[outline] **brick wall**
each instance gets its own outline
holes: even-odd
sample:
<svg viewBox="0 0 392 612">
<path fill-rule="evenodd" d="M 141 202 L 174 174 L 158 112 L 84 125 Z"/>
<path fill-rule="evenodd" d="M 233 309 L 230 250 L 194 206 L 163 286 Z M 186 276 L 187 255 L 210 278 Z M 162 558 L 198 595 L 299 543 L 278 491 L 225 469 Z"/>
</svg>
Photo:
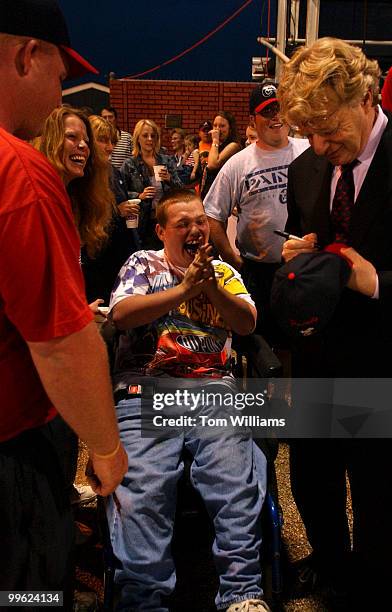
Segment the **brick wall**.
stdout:
<svg viewBox="0 0 392 612">
<path fill-rule="evenodd" d="M 212 121 L 219 109 L 232 112 L 237 120 L 240 136 L 244 136 L 249 117 L 248 104 L 250 90 L 256 86 L 251 82 L 176 81 L 144 80 L 129 80 L 124 79 L 110 81 L 110 97 L 111 103 L 118 111 L 118 122 L 121 128 L 132 133 L 136 122 L 141 119 L 152 119 L 162 128 L 162 144 L 169 147 L 170 129 L 165 127 L 165 114 L 182 115 L 182 126 L 186 132 L 197 134 L 198 124 L 208 119 Z"/>
</svg>

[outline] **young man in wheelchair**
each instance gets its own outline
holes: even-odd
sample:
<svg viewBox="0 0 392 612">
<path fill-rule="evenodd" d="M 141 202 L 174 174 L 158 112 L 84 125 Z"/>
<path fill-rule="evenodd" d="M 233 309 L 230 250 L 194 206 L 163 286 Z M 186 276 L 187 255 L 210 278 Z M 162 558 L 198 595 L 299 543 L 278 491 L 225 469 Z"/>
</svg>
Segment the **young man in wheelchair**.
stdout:
<svg viewBox="0 0 392 612">
<path fill-rule="evenodd" d="M 232 612 L 264 612 L 269 609 L 263 598 L 259 557 L 261 538 L 259 518 L 266 490 L 266 463 L 264 455 L 253 443 L 250 431 L 223 427 L 207 434 L 198 423 L 180 429 L 176 436 L 142 437 L 141 432 L 141 398 L 129 395 L 128 385 L 159 380 L 157 390 L 162 391 L 169 382 L 183 389 L 200 388 L 212 382 L 215 392 L 217 382 L 222 393 L 234 390 L 235 384 L 230 373 L 230 350 L 231 330 L 243 335 L 251 333 L 256 323 L 256 310 L 238 272 L 225 263 L 212 259 L 208 223 L 201 200 L 190 190 L 178 190 L 165 196 L 157 207 L 157 234 L 165 247 L 160 251 L 140 251 L 132 255 L 122 268 L 111 297 L 110 315 L 117 329 L 123 330 L 116 353 L 114 381 L 120 436 L 128 455 L 129 470 L 108 506 L 108 521 L 114 553 L 121 563 L 122 569 L 117 571 L 116 581 L 122 590 L 118 610 L 166 612 L 165 598 L 175 589 L 175 570 L 171 552 L 177 483 L 183 469 L 181 454 L 185 448 L 192 454 L 191 481 L 203 499 L 215 529 L 213 553 L 220 584 L 216 600 L 217 609 Z M 226 409 L 207 402 L 198 413 L 214 418 L 223 414 Z"/>
</svg>

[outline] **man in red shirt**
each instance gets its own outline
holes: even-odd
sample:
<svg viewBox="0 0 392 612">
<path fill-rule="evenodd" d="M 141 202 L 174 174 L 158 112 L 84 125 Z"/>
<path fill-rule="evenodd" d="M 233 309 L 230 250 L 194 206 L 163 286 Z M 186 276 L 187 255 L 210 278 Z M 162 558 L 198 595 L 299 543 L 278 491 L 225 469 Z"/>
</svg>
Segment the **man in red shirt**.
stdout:
<svg viewBox="0 0 392 612">
<path fill-rule="evenodd" d="M 98 494 L 109 495 L 121 481 L 127 466 L 126 454 L 120 443 L 113 403 L 105 349 L 85 299 L 83 281 L 79 263 L 80 242 L 74 224 L 70 202 L 59 176 L 42 155 L 20 139 L 29 139 L 38 135 L 45 119 L 54 107 L 61 103 L 61 83 L 63 79 L 96 70 L 71 48 L 66 25 L 56 0 L 3 0 L 0 18 L 0 77 L 6 88 L 0 102 L 0 496 L 0 590 L 66 590 L 72 538 L 72 521 L 61 469 L 46 424 L 52 420 L 57 410 L 89 448 L 93 473 L 91 483 Z"/>
</svg>

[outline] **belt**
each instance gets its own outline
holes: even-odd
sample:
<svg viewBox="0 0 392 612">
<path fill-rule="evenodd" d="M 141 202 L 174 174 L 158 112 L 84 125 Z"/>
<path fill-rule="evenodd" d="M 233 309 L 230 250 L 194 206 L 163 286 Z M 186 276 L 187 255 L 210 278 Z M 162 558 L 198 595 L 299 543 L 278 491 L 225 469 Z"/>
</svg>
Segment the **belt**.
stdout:
<svg viewBox="0 0 392 612">
<path fill-rule="evenodd" d="M 152 398 L 156 392 L 168 392 L 177 390 L 197 388 L 203 387 L 203 380 L 199 378 L 190 378 L 160 377 L 152 380 L 147 377 L 144 378 L 140 377 L 133 382 L 127 381 L 127 384 L 119 384 L 115 389 L 113 395 L 116 404 L 120 401 L 125 399 L 142 398 Z M 234 381 L 217 379 L 208 379 L 208 381 L 204 380 L 204 386 L 211 386 L 222 385 L 226 388 L 232 388 Z"/>
<path fill-rule="evenodd" d="M 155 385 L 149 382 L 145 384 L 130 384 L 124 387 L 119 388 L 114 390 L 113 396 L 115 404 L 117 404 L 121 401 L 125 399 L 142 398 L 146 398 L 153 397 L 154 393 Z"/>
</svg>

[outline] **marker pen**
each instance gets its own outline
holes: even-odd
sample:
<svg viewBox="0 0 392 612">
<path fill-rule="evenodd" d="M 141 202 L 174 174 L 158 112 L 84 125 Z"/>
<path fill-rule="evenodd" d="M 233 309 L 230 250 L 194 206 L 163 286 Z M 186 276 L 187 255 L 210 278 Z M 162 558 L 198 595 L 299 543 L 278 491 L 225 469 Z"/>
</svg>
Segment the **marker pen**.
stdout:
<svg viewBox="0 0 392 612">
<path fill-rule="evenodd" d="M 309 241 L 305 239 L 281 230 L 273 230 L 275 234 L 276 234 L 287 239 L 291 239 L 305 242 L 309 242 Z M 319 249 L 320 249 L 320 245 L 316 243 L 313 244 L 314 248 Z"/>
</svg>

